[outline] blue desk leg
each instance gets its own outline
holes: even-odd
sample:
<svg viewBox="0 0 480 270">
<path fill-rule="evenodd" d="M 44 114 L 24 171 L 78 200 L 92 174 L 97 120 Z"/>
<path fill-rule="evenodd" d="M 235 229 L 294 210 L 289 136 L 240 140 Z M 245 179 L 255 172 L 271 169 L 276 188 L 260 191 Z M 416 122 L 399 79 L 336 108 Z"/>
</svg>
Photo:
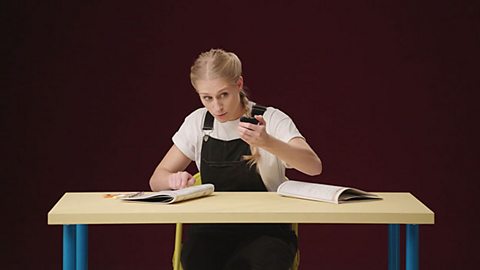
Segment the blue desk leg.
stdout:
<svg viewBox="0 0 480 270">
<path fill-rule="evenodd" d="M 407 224 L 406 227 L 406 270 L 418 270 L 419 268 L 419 225 L 413 224 Z"/>
<path fill-rule="evenodd" d="M 77 229 L 76 236 L 76 270 L 87 270 L 88 268 L 88 225 L 76 225 L 76 231 Z"/>
<path fill-rule="evenodd" d="M 63 270 L 75 270 L 76 266 L 76 225 L 63 225 Z"/>
<path fill-rule="evenodd" d="M 388 235 L 389 233 L 388 240 L 388 270 L 400 270 L 400 225 L 396 224 L 389 224 L 388 227 Z"/>
</svg>

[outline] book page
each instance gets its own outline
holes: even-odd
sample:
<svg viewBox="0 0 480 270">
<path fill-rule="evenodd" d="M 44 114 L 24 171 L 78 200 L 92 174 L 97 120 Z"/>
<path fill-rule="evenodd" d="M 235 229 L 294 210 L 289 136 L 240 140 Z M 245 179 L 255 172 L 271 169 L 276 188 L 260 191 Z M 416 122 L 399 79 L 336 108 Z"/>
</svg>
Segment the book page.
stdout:
<svg viewBox="0 0 480 270">
<path fill-rule="evenodd" d="M 296 197 L 313 200 L 317 200 L 338 203 L 338 196 L 347 188 L 337 186 L 327 185 L 314 183 L 302 182 L 290 180 L 281 184 L 278 189 L 277 192 L 282 195 Z"/>
<path fill-rule="evenodd" d="M 203 185 L 191 186 L 183 189 L 175 190 L 168 190 L 156 192 L 150 192 L 148 193 L 142 192 L 130 194 L 120 197 L 122 200 L 131 201 L 144 201 L 149 202 L 172 203 L 192 199 L 209 195 L 214 192 L 214 186 L 211 184 L 201 184 Z"/>
<path fill-rule="evenodd" d="M 373 199 L 381 199 L 378 195 L 370 193 L 360 190 L 353 188 L 347 188 L 340 196 L 339 198 L 339 202 L 345 202 L 351 200 L 359 200 L 364 199 L 362 200 Z"/>
<path fill-rule="evenodd" d="M 214 192 L 214 186 L 211 184 L 203 184 L 201 185 L 193 186 L 186 188 L 173 191 L 171 192 L 175 194 L 174 198 L 172 202 L 178 201 L 189 200 L 194 198 L 206 196 Z"/>
</svg>

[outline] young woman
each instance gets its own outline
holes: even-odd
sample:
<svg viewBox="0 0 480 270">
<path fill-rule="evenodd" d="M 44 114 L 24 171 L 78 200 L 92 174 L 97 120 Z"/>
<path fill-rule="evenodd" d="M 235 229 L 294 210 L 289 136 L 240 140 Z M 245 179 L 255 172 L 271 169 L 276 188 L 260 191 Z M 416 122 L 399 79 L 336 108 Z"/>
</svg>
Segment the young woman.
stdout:
<svg viewBox="0 0 480 270">
<path fill-rule="evenodd" d="M 294 123 L 286 114 L 275 108 L 260 106 L 248 100 L 244 91 L 241 62 L 235 54 L 219 49 L 213 49 L 199 55 L 191 68 L 190 79 L 204 106 L 190 114 L 173 137 L 173 145 L 155 170 L 150 180 L 150 185 L 153 191 L 165 189 L 180 189 L 194 184 L 194 177 L 184 169 L 194 160 L 199 169 L 203 183 L 213 183 L 216 191 L 275 191 L 279 184 L 286 180 L 285 168 L 294 168 L 308 175 L 319 175 L 322 170 L 321 161 L 297 129 Z M 205 269 L 265 269 L 285 270 L 291 267 L 297 248 L 297 239 L 288 224 L 203 224 L 190 226 L 182 252 L 181 259 L 184 270 Z M 242 116 L 254 117 L 259 123 L 254 123 L 239 121 Z"/>
</svg>

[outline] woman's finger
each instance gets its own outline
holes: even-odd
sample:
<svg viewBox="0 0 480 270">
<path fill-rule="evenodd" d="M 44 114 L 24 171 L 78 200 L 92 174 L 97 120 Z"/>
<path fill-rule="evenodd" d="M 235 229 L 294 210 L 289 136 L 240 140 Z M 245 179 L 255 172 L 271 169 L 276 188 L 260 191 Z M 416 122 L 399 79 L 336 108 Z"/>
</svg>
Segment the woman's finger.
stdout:
<svg viewBox="0 0 480 270">
<path fill-rule="evenodd" d="M 265 126 L 266 124 L 266 122 L 262 115 L 255 115 L 255 118 L 259 121 L 259 125 L 261 125 Z"/>
<path fill-rule="evenodd" d="M 179 172 L 180 176 L 180 188 L 184 188 L 188 186 L 188 182 L 192 177 L 188 172 L 182 171 L 184 172 Z"/>
</svg>

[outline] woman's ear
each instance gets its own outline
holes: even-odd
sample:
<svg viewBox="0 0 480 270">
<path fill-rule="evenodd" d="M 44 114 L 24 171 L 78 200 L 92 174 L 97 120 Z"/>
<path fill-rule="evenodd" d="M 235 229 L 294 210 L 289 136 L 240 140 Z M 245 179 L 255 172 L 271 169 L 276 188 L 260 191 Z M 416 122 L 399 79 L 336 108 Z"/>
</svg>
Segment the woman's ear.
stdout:
<svg viewBox="0 0 480 270">
<path fill-rule="evenodd" d="M 243 78 L 244 77 L 240 76 L 236 83 L 236 84 L 239 89 L 243 89 Z"/>
</svg>

